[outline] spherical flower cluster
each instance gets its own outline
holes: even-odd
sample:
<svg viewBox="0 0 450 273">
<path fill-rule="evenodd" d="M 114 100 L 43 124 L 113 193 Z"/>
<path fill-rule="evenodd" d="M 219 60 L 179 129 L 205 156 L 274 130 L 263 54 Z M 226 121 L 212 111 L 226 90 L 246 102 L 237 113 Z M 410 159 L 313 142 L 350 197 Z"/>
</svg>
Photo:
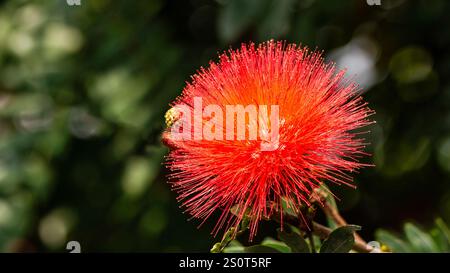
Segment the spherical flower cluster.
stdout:
<svg viewBox="0 0 450 273">
<path fill-rule="evenodd" d="M 312 192 L 326 181 L 339 184 L 352 185 L 352 178 L 349 174 L 367 165 L 358 161 L 365 155 L 361 128 L 371 123 L 368 117 L 373 113 L 362 99 L 356 83 L 345 77 L 345 71 L 338 71 L 333 64 L 326 64 L 319 53 L 294 45 L 271 41 L 259 45 L 243 44 L 240 49 L 230 51 L 221 55 L 218 62 L 211 62 L 207 69 L 201 69 L 186 86 L 181 95 L 173 102 L 166 118 L 170 125 L 174 125 L 184 114 L 184 128 L 180 129 L 192 137 L 176 138 L 171 135 L 172 126 L 164 133 L 164 142 L 172 148 L 166 162 L 170 172 L 169 181 L 179 196 L 180 205 L 194 218 L 205 220 L 216 213 L 218 218 L 214 231 L 215 235 L 221 229 L 239 225 L 245 213 L 250 216 L 250 238 L 255 235 L 259 220 L 283 214 L 283 200 L 288 200 L 294 211 L 300 211 L 301 206 L 309 206 Z M 223 119 L 215 119 L 213 125 L 206 126 L 214 116 L 225 113 L 230 105 L 246 106 L 255 105 L 259 115 L 253 115 L 251 110 L 244 113 L 245 138 L 226 137 L 228 133 L 239 131 L 239 121 L 228 122 Z M 268 142 L 267 135 L 276 130 L 277 135 L 270 149 L 263 149 L 262 143 Z M 268 117 L 272 111 L 277 114 L 277 121 L 261 119 L 261 108 Z M 199 112 L 195 105 L 195 98 L 203 100 Z M 238 213 L 230 213 L 231 208 L 237 204 L 240 208 Z M 209 105 L 216 105 L 214 115 L 206 109 Z M 175 109 L 188 109 L 184 113 Z M 200 122 L 194 120 L 202 114 Z M 253 128 L 257 132 L 250 138 Z M 209 131 L 214 137 L 207 137 Z M 260 106 L 278 106 L 269 108 Z M 195 113 L 191 117 L 186 113 Z"/>
</svg>

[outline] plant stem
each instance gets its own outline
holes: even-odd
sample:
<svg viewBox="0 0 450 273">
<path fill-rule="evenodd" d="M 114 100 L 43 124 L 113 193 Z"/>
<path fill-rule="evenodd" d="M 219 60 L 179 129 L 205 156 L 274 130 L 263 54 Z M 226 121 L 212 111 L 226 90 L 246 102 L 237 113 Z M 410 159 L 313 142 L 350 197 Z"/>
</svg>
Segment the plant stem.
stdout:
<svg viewBox="0 0 450 273">
<path fill-rule="evenodd" d="M 308 232 L 307 234 L 309 242 L 310 242 L 310 245 L 312 253 L 316 253 L 315 245 L 313 236 L 312 232 Z"/>
<path fill-rule="evenodd" d="M 348 224 L 345 219 L 341 216 L 338 210 L 333 206 L 325 199 L 322 203 L 322 206 L 320 206 L 326 215 L 334 221 L 339 227 L 348 225 Z M 363 243 L 367 245 L 367 243 L 363 240 L 361 236 L 355 232 L 354 231 L 355 240 Z"/>
</svg>

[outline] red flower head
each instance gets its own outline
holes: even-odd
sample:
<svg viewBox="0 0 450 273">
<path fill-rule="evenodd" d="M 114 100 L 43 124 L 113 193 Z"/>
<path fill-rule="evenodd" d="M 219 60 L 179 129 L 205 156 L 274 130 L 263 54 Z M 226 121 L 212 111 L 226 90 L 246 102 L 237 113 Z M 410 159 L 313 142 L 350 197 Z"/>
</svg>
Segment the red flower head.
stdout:
<svg viewBox="0 0 450 273">
<path fill-rule="evenodd" d="M 300 206 L 309 206 L 311 193 L 325 181 L 351 185 L 352 179 L 348 174 L 366 165 L 356 160 L 363 155 L 364 141 L 355 130 L 371 123 L 367 118 L 372 112 L 358 94 L 357 85 L 344 77 L 345 71 L 336 71 L 334 64 L 325 64 L 320 53 L 310 51 L 306 48 L 270 41 L 256 47 L 252 44 L 241 46 L 240 50 L 232 50 L 220 56 L 219 62 L 210 64 L 208 69 L 201 69 L 187 85 L 166 116 L 166 120 L 171 127 L 164 133 L 164 141 L 172 148 L 166 164 L 172 172 L 169 178 L 174 189 L 178 192 L 181 204 L 193 217 L 205 220 L 218 210 L 221 214 L 214 231 L 215 235 L 221 228 L 239 225 L 246 211 L 250 216 L 250 239 L 255 235 L 259 220 L 270 217 L 276 212 L 283 212 L 282 199 L 290 199 L 294 210 L 299 211 Z M 235 217 L 229 210 L 238 204 L 240 213 Z M 179 134 L 173 135 L 174 127 Z"/>
</svg>

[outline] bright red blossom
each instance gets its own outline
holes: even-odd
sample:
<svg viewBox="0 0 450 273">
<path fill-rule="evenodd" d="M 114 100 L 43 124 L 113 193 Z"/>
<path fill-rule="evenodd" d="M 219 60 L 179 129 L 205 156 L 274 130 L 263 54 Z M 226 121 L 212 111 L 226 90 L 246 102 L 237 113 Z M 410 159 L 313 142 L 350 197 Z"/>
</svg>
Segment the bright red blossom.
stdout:
<svg viewBox="0 0 450 273">
<path fill-rule="evenodd" d="M 250 226 L 251 238 L 256 233 L 258 221 L 282 210 L 281 199 L 286 198 L 292 200 L 293 209 L 298 211 L 300 206 L 310 206 L 309 198 L 313 190 L 326 181 L 342 184 L 352 185 L 352 179 L 348 174 L 366 165 L 356 161 L 363 155 L 364 141 L 355 130 L 371 123 L 367 118 L 372 112 L 358 94 L 357 85 L 344 77 L 345 72 L 336 70 L 333 64 L 325 64 L 319 53 L 303 48 L 278 42 L 266 42 L 256 48 L 253 44 L 243 45 L 240 49 L 221 55 L 218 63 L 211 62 L 208 69 L 201 69 L 187 85 L 182 94 L 171 106 L 186 105 L 193 107 L 193 97 L 202 97 L 204 106 L 214 104 L 224 107 L 231 104 L 240 105 L 279 105 L 279 147 L 273 151 L 261 151 L 260 140 L 235 141 L 219 140 L 182 140 L 171 143 L 174 147 L 168 156 L 167 165 L 172 172 L 169 178 L 183 207 L 195 218 L 206 219 L 219 210 L 220 216 L 214 232 L 224 227 L 237 226 L 243 218 L 243 212 L 237 217 L 230 213 L 231 207 L 238 204 L 252 215 Z M 168 132 L 165 141 L 171 142 Z"/>
</svg>

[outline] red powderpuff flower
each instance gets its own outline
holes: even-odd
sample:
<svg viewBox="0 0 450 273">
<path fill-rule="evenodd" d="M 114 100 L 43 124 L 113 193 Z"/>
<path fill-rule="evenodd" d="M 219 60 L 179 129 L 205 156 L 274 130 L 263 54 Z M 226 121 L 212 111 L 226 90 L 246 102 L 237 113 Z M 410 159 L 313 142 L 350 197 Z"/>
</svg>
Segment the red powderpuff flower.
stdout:
<svg viewBox="0 0 450 273">
<path fill-rule="evenodd" d="M 202 110 L 209 104 L 217 105 L 225 111 L 226 105 L 278 105 L 279 114 L 278 142 L 274 150 L 265 151 L 261 149 L 261 139 L 245 140 L 229 139 L 176 139 L 171 136 L 170 128 L 163 134 L 163 141 L 172 148 L 166 163 L 171 172 L 169 180 L 179 197 L 181 204 L 192 217 L 205 220 L 218 210 L 220 217 L 213 231 L 214 235 L 222 228 L 237 227 L 247 212 L 250 217 L 250 239 L 255 235 L 259 220 L 270 217 L 277 212 L 282 214 L 284 200 L 291 200 L 292 209 L 298 212 L 301 206 L 309 206 L 311 194 L 326 180 L 339 184 L 352 185 L 352 178 L 347 174 L 367 165 L 357 161 L 364 153 L 364 141 L 357 129 L 372 123 L 366 118 L 373 113 L 359 95 L 357 85 L 344 77 L 345 71 L 337 71 L 333 64 L 325 64 L 321 54 L 293 45 L 270 41 L 256 47 L 252 44 L 241 46 L 240 50 L 232 50 L 220 56 L 219 63 L 211 62 L 209 68 L 200 70 L 187 85 L 166 116 L 169 126 L 183 115 L 176 111 L 177 107 L 184 106 L 194 112 L 194 98 L 203 98 Z M 196 123 L 189 116 L 189 130 L 195 131 L 203 123 Z M 245 119 L 247 127 L 259 121 L 249 115 Z M 241 212 L 235 215 L 229 211 L 236 204 Z"/>
</svg>

